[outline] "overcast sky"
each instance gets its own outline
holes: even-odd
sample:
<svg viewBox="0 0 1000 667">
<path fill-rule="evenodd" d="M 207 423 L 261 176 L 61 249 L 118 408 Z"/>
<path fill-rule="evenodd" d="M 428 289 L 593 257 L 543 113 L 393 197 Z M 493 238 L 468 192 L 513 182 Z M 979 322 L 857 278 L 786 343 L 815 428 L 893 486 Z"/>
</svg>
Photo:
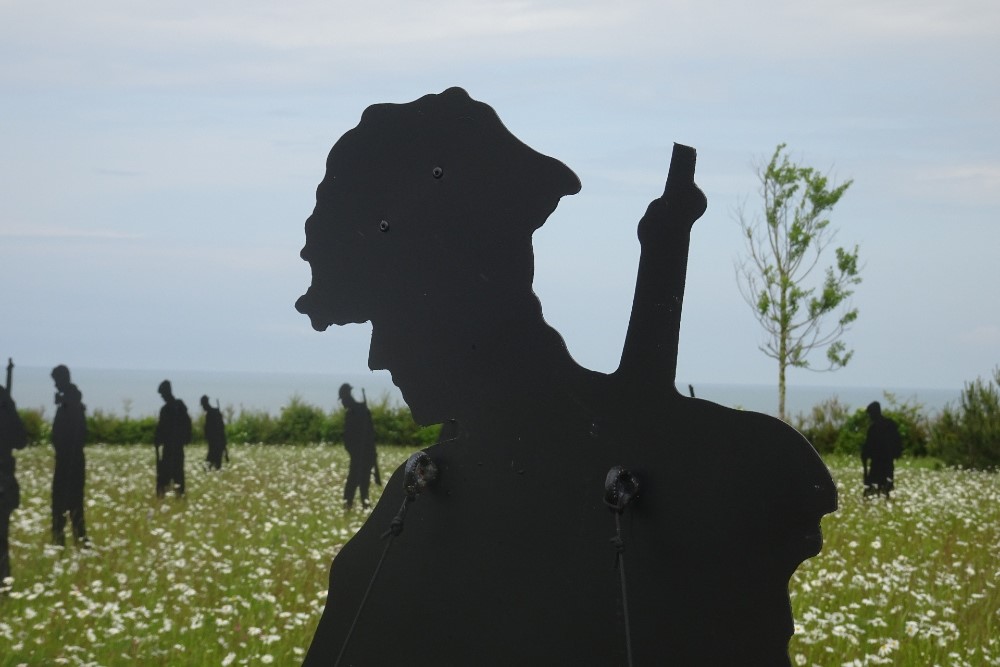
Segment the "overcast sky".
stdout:
<svg viewBox="0 0 1000 667">
<path fill-rule="evenodd" d="M 848 368 L 829 375 L 794 370 L 790 383 L 880 387 L 957 387 L 1000 364 L 1000 4 L 994 0 L 740 1 L 446 1 L 286 2 L 183 0 L 169 3 L 0 1 L 0 356 L 31 366 L 362 373 L 367 366 L 367 325 L 314 332 L 292 305 L 310 281 L 308 266 L 297 257 L 329 149 L 372 102 L 403 102 L 456 85 L 495 108 L 509 129 L 532 148 L 562 160 L 579 175 L 584 189 L 565 200 L 536 236 L 536 286 L 547 320 L 561 331 L 580 364 L 606 372 L 616 368 L 628 319 L 639 249 L 634 227 L 650 199 L 661 193 L 673 141 L 699 149 L 698 178 L 710 207 L 693 232 L 677 380 L 683 383 L 775 383 L 776 364 L 757 350 L 763 334 L 736 288 L 733 263 L 743 249 L 733 213 L 743 201 L 751 213 L 759 203 L 753 165 L 786 141 L 793 158 L 854 183 L 832 215 L 842 245 L 859 244 L 865 269 L 855 299 L 861 315 L 845 341 L 857 352 Z"/>
</svg>

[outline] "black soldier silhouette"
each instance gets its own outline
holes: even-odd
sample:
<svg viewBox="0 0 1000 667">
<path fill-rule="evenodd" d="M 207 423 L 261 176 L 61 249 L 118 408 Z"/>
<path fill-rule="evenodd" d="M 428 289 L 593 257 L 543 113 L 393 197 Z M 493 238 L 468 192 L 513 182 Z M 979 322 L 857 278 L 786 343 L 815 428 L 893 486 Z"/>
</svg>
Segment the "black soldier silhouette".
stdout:
<svg viewBox="0 0 1000 667">
<path fill-rule="evenodd" d="M 865 440 L 862 446 L 861 455 L 864 473 L 865 496 L 883 495 L 888 499 L 894 487 L 894 460 L 902 456 L 902 440 L 897 424 L 891 419 L 883 415 L 879 401 L 873 401 L 866 408 L 870 421 Z"/>
<path fill-rule="evenodd" d="M 56 411 L 52 427 L 52 442 L 55 453 L 55 460 L 52 487 L 52 540 L 55 545 L 65 546 L 65 529 L 68 512 L 75 544 L 88 548 L 89 541 L 86 535 L 84 515 L 85 459 L 84 449 L 87 433 L 85 410 L 80 390 L 72 383 L 69 369 L 64 365 L 58 365 L 50 372 L 56 388 L 55 399 Z"/>
<path fill-rule="evenodd" d="M 353 398 L 351 385 L 344 382 L 339 389 L 339 398 L 344 408 L 344 444 L 350 458 L 349 470 L 344 490 L 344 503 L 346 508 L 352 508 L 355 494 L 360 495 L 363 507 L 369 507 L 369 493 L 370 483 L 373 472 L 377 483 L 381 484 L 377 463 L 374 426 L 366 398 L 359 402 Z"/>
<path fill-rule="evenodd" d="M 210 469 L 219 470 L 222 466 L 223 457 L 229 462 L 227 439 L 224 420 L 221 410 L 218 406 L 211 406 L 207 395 L 202 395 L 200 402 L 205 413 L 204 426 L 204 436 L 207 443 L 206 466 Z"/>
<path fill-rule="evenodd" d="M 438 480 L 409 507 L 404 532 L 393 519 L 408 494 L 398 468 L 365 525 L 334 559 L 326 607 L 304 664 L 542 665 L 788 665 L 787 643 L 793 629 L 787 587 L 792 571 L 821 548 L 820 517 L 836 509 L 836 486 L 812 446 L 796 431 L 777 419 L 679 395 L 674 382 L 690 227 L 705 209 L 705 198 L 694 184 L 694 149 L 676 146 L 664 195 L 652 201 L 638 226 L 642 250 L 632 314 L 619 369 L 608 375 L 582 368 L 572 359 L 560 335 L 545 322 L 533 286 L 532 234 L 580 183 L 567 166 L 524 145 L 503 126 L 493 109 L 455 88 L 405 104 L 373 105 L 330 152 L 301 255 L 312 267 L 312 285 L 296 304 L 316 328 L 371 321 L 370 368 L 389 370 L 419 424 L 455 421 L 457 436 L 425 450 L 438 468 Z"/>
<path fill-rule="evenodd" d="M 157 474 L 156 487 L 157 496 L 162 499 L 169 488 L 173 488 L 179 498 L 185 494 L 185 446 L 192 440 L 192 424 L 187 408 L 183 401 L 173 396 L 170 380 L 165 380 L 157 388 L 165 403 L 161 408 L 154 436 L 154 443 L 157 464 L 156 469 Z"/>
<path fill-rule="evenodd" d="M 17 465 L 12 450 L 25 448 L 27 441 L 27 434 L 12 397 L 14 363 L 9 358 L 6 370 L 6 385 L 0 385 L 0 591 L 9 590 L 11 573 L 9 550 L 9 530 L 11 513 L 20 505 L 20 490 L 15 474 Z"/>
</svg>

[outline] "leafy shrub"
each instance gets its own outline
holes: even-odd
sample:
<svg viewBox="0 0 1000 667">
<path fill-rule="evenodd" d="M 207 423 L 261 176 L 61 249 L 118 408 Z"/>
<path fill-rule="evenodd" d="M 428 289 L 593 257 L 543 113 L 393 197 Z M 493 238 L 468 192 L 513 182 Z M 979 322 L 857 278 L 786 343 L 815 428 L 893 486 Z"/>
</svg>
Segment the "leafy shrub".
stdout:
<svg viewBox="0 0 1000 667">
<path fill-rule="evenodd" d="M 51 425 L 44 418 L 44 409 L 38 409 L 29 408 L 17 410 L 26 431 L 28 443 L 32 444 L 49 443 L 51 438 Z"/>
<path fill-rule="evenodd" d="M 834 397 L 814 406 L 808 415 L 798 414 L 792 424 L 810 441 L 818 452 L 824 454 L 833 452 L 841 429 L 850 416 L 849 408 L 839 401 L 838 397 Z"/>
<path fill-rule="evenodd" d="M 929 437 L 930 425 L 923 413 L 924 405 L 905 400 L 901 404 L 893 393 L 884 391 L 885 403 L 882 407 L 882 414 L 896 422 L 901 436 L 904 456 L 926 456 Z M 870 425 L 870 419 L 866 410 L 862 408 L 854 412 L 844 423 L 837 437 L 834 447 L 836 453 L 854 456 L 859 455 Z"/>
<path fill-rule="evenodd" d="M 276 418 L 264 410 L 248 410 L 241 407 L 238 413 L 231 405 L 224 408 L 227 436 L 230 443 L 297 444 L 343 442 L 344 411 L 340 406 L 328 413 L 304 401 L 298 396 L 292 396 Z M 421 427 L 414 422 L 408 407 L 391 404 L 387 394 L 370 404 L 378 445 L 399 445 L 407 447 L 424 447 L 437 441 L 439 426 Z M 112 413 L 98 409 L 87 416 L 88 443 L 125 444 L 152 444 L 158 419 L 155 415 L 138 419 L 121 418 Z M 42 410 L 22 410 L 21 414 L 32 442 L 51 442 L 51 424 L 44 418 Z M 204 411 L 189 407 L 192 418 L 193 442 L 204 442 Z"/>
<path fill-rule="evenodd" d="M 276 422 L 267 411 L 257 410 L 246 410 L 241 408 L 238 416 L 227 423 L 227 437 L 230 442 L 241 443 L 275 443 Z"/>
<path fill-rule="evenodd" d="M 325 441 L 333 443 L 343 443 L 344 429 L 344 420 L 345 414 L 342 407 L 333 411 L 329 416 L 327 420 L 327 429 Z"/>
<path fill-rule="evenodd" d="M 327 419 L 322 409 L 307 403 L 295 394 L 288 404 L 282 408 L 272 436 L 275 442 L 301 444 L 323 442 L 329 430 L 327 426 Z"/>
<path fill-rule="evenodd" d="M 124 444 L 153 444 L 157 421 L 156 417 L 149 416 L 138 419 L 123 419 L 112 413 L 98 409 L 87 416 L 87 443 Z"/>
<path fill-rule="evenodd" d="M 122 420 L 119 424 L 117 430 L 117 437 L 113 444 L 153 444 L 158 419 L 156 417 L 148 416 L 138 419 L 132 419 Z"/>
<path fill-rule="evenodd" d="M 933 427 L 929 453 L 942 459 L 946 464 L 979 469 L 988 469 L 1000 467 L 1000 366 L 993 370 L 993 380 L 983 381 L 980 377 L 964 386 L 957 408 L 949 406 L 944 409 Z"/>
<path fill-rule="evenodd" d="M 402 406 L 393 406 L 389 404 L 388 396 L 384 395 L 379 401 L 369 404 L 376 433 L 376 442 L 380 444 L 414 446 L 424 447 L 434 443 L 440 429 L 437 425 L 422 427 L 415 422 L 409 409 Z"/>
</svg>

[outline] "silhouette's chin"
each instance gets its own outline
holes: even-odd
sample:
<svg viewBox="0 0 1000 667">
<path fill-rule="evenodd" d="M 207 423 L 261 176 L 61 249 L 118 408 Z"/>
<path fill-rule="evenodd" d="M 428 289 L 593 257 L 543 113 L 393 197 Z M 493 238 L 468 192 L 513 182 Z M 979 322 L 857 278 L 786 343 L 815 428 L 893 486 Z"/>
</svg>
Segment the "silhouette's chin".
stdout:
<svg viewBox="0 0 1000 667">
<path fill-rule="evenodd" d="M 819 524 L 817 524 L 814 529 L 808 532 L 803 535 L 803 546 L 808 558 L 818 555 L 822 549 L 823 543 L 823 535 Z"/>
<path fill-rule="evenodd" d="M 404 400 L 411 413 L 414 422 L 421 426 L 426 426 L 438 423 L 442 423 L 446 418 L 436 418 L 436 411 L 428 410 L 419 399 L 414 399 L 411 392 L 407 392 L 401 387 L 399 387 Z"/>
<path fill-rule="evenodd" d="M 315 306 L 314 300 L 309 292 L 296 299 L 295 307 L 298 312 L 309 317 L 311 325 L 316 331 L 324 331 L 333 323 L 331 318 L 327 317 L 321 317 Z"/>
<path fill-rule="evenodd" d="M 805 560 L 820 554 L 823 544 L 823 536 L 819 522 L 813 522 L 793 532 L 790 538 L 786 552 L 787 557 L 785 561 L 788 568 L 787 573 L 789 578 Z"/>
<path fill-rule="evenodd" d="M 329 327 L 331 323 L 318 322 L 317 320 L 310 318 L 311 325 L 315 331 L 322 332 L 326 331 Z"/>
<path fill-rule="evenodd" d="M 428 399 L 426 392 L 416 391 L 410 386 L 405 383 L 400 383 L 394 375 L 392 381 L 400 391 L 404 401 L 409 409 L 414 422 L 422 426 L 427 426 L 442 423 L 454 416 L 442 416 L 442 410 L 436 405 L 437 401 Z"/>
<path fill-rule="evenodd" d="M 346 304 L 340 303 L 333 306 L 329 305 L 328 300 L 316 297 L 312 288 L 307 293 L 299 297 L 295 303 L 296 310 L 310 318 L 311 326 L 317 331 L 325 331 L 332 325 L 343 326 L 349 324 L 360 324 L 369 320 L 358 308 L 350 307 Z"/>
</svg>

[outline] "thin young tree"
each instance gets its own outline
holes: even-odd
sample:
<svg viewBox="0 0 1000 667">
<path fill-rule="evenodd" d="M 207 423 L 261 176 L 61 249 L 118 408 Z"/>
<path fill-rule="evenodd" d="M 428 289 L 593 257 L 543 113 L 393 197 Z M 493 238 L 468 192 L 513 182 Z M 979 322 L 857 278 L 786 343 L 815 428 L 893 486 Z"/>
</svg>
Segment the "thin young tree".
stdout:
<svg viewBox="0 0 1000 667">
<path fill-rule="evenodd" d="M 785 420 L 786 370 L 790 367 L 830 372 L 845 366 L 853 355 L 841 337 L 859 315 L 848 299 L 860 281 L 857 244 L 852 250 L 836 247 L 834 262 L 819 273 L 820 259 L 836 237 L 836 230 L 830 226 L 830 212 L 851 185 L 852 180 L 835 185 L 828 177 L 812 168 L 794 164 L 785 152 L 786 144 L 778 144 L 768 164 L 755 166 L 764 212 L 748 213 L 745 204 L 735 213 L 745 240 L 746 255 L 736 262 L 737 282 L 741 293 L 767 334 L 759 349 L 778 362 L 778 417 Z M 824 348 L 826 352 L 826 367 L 810 366 L 810 353 Z"/>
</svg>

